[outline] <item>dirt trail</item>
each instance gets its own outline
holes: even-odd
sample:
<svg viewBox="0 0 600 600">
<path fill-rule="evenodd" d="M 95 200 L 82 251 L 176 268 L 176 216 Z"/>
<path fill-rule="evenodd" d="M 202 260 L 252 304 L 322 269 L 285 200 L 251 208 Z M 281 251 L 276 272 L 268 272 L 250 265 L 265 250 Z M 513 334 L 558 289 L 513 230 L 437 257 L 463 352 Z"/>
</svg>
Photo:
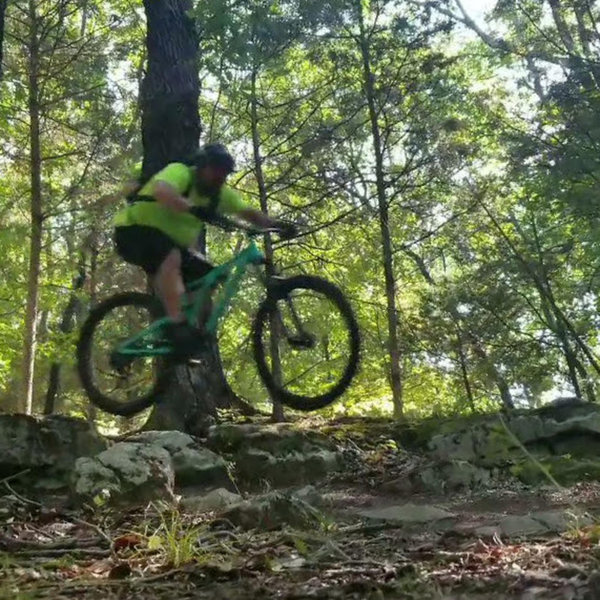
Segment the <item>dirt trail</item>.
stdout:
<svg viewBox="0 0 600 600">
<path fill-rule="evenodd" d="M 319 527 L 305 532 L 287 528 L 271 531 L 242 531 L 211 515 L 180 514 L 176 532 L 182 553 L 189 533 L 198 542 L 189 562 L 175 568 L 167 559 L 165 548 L 151 547 L 150 538 L 158 532 L 166 516 L 149 511 L 78 514 L 39 506 L 13 492 L 0 498 L 0 598 L 19 600 L 46 598 L 57 600 L 78 597 L 102 600 L 140 598 L 149 599 L 282 599 L 321 598 L 445 600 L 548 599 L 597 600 L 600 596 L 600 530 L 592 516 L 600 507 L 600 483 L 582 483 L 568 489 L 546 487 L 530 490 L 519 484 L 501 485 L 475 493 L 453 494 L 427 494 L 410 491 L 402 483 L 400 459 L 396 450 L 383 451 L 374 447 L 365 449 L 353 466 L 317 485 L 323 517 Z"/>
</svg>

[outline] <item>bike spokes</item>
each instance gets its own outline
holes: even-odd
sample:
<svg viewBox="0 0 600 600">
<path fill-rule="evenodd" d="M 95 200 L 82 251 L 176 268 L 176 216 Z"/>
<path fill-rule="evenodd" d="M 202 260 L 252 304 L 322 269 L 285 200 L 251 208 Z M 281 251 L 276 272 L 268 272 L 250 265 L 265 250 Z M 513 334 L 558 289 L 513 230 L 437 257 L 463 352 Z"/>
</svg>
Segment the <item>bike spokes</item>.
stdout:
<svg viewBox="0 0 600 600">
<path fill-rule="evenodd" d="M 161 340 L 156 336 L 140 336 L 139 334 L 152 323 L 153 317 L 145 306 L 126 305 L 116 307 L 108 313 L 95 329 L 91 345 L 91 363 L 96 386 L 107 396 L 118 402 L 125 404 L 148 394 L 155 384 L 155 370 L 157 366 L 158 357 L 151 354 L 160 348 Z M 126 344 L 130 339 L 136 340 L 132 343 Z"/>
<path fill-rule="evenodd" d="M 309 390 L 311 395 L 318 395 L 326 393 L 342 378 L 350 348 L 350 340 L 347 328 L 343 326 L 343 316 L 335 305 L 328 297 L 314 290 L 298 289 L 292 291 L 284 298 L 277 301 L 276 308 L 263 332 L 265 348 L 269 348 L 268 359 L 269 368 L 277 375 L 279 385 L 291 393 L 304 394 Z"/>
</svg>

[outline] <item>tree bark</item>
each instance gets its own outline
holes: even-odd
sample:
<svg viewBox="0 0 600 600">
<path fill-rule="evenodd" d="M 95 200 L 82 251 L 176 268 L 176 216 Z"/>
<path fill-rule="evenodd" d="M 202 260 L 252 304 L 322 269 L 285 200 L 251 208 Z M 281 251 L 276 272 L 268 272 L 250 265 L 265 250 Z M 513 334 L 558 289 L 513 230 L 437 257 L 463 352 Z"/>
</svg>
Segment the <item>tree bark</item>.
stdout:
<svg viewBox="0 0 600 600">
<path fill-rule="evenodd" d="M 29 0 L 28 13 L 30 24 L 28 68 L 29 74 L 28 106 L 29 114 L 30 170 L 31 195 L 30 208 L 31 229 L 29 266 L 28 273 L 28 288 L 25 321 L 23 380 L 23 410 L 30 415 L 33 409 L 35 358 L 37 342 L 37 334 L 36 330 L 38 315 L 39 283 L 41 258 L 43 225 L 41 179 L 40 115 L 38 19 L 35 0 Z"/>
<path fill-rule="evenodd" d="M 383 147 L 375 97 L 374 76 L 372 72 L 370 50 L 364 23 L 363 3 L 359 0 L 357 4 L 359 27 L 359 40 L 363 66 L 363 82 L 368 105 L 369 118 L 371 127 L 372 142 L 375 159 L 376 189 L 377 193 L 379 219 L 382 244 L 382 255 L 385 281 L 388 329 L 388 349 L 390 365 L 390 381 L 395 417 L 400 419 L 403 415 L 403 394 L 398 333 L 398 321 L 396 303 L 396 284 L 393 261 L 393 253 L 389 220 L 389 211 L 383 161 Z"/>
<path fill-rule="evenodd" d="M 198 36 L 193 19 L 188 16 L 193 7 L 192 0 L 144 0 L 147 22 L 147 46 L 148 66 L 141 92 L 142 120 L 142 136 L 144 152 L 143 174 L 147 177 L 169 163 L 187 157 L 197 149 L 201 130 L 198 107 L 200 90 L 198 60 Z M 176 429 L 195 434 L 202 433 L 210 420 L 217 417 L 217 408 L 231 407 L 236 398 L 225 379 L 216 340 L 212 338 L 210 346 L 198 360 L 198 364 L 193 366 L 184 365 L 177 367 L 172 387 L 162 397 L 145 425 L 145 429 Z"/>
<path fill-rule="evenodd" d="M 67 304 L 63 312 L 59 326 L 59 332 L 65 334 L 70 333 L 73 329 L 75 318 L 80 302 L 78 295 L 78 291 L 82 288 L 86 279 L 85 266 L 82 257 L 77 277 L 73 280 L 73 289 Z M 56 401 L 60 388 L 60 377 L 62 365 L 60 362 L 53 362 L 50 369 L 48 385 L 43 413 L 46 415 L 53 414 L 56 408 Z"/>
<path fill-rule="evenodd" d="M 268 215 L 268 195 L 262 166 L 261 145 L 258 127 L 258 102 L 256 90 L 256 83 L 257 73 L 254 69 L 251 76 L 251 110 L 254 170 L 258 186 L 261 210 Z M 272 363 L 273 373 L 276 383 L 281 384 L 281 365 L 278 341 L 278 324 L 275 318 L 271 318 L 270 327 L 270 354 Z M 274 252 L 270 233 L 265 233 L 264 238 L 266 263 L 265 268 L 267 277 L 274 276 Z M 272 419 L 276 422 L 283 422 L 285 418 L 282 404 L 272 397 L 273 408 Z"/>
<path fill-rule="evenodd" d="M 465 390 L 468 405 L 474 414 L 476 411 L 475 402 L 471 384 L 469 377 L 467 358 L 464 348 L 463 336 L 461 330 L 460 323 L 454 320 L 457 338 L 457 353 L 460 366 L 462 379 Z"/>
<path fill-rule="evenodd" d="M 557 30 L 567 52 L 572 55 L 576 53 L 575 43 L 570 31 L 567 23 L 561 11 L 561 4 L 560 0 L 548 0 Z"/>
<path fill-rule="evenodd" d="M 7 4 L 7 0 L 0 0 L 0 82 L 3 78 L 3 47 L 4 35 L 5 13 Z"/>
<path fill-rule="evenodd" d="M 143 0 L 147 21 L 147 72 L 141 88 L 142 128 L 142 139 L 144 151 L 143 176 L 150 176 L 170 162 L 183 159 L 193 153 L 198 147 L 201 130 L 198 105 L 200 91 L 198 53 L 199 40 L 194 21 L 188 14 L 193 8 L 192 0 Z"/>
</svg>

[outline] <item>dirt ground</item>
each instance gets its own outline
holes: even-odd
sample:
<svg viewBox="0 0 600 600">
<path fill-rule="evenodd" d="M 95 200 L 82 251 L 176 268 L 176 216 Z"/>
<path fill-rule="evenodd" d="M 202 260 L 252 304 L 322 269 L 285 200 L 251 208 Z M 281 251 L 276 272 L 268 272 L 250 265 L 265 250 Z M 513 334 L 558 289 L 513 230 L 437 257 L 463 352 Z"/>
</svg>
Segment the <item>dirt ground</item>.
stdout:
<svg viewBox="0 0 600 600">
<path fill-rule="evenodd" d="M 501 599 L 551 599 L 594 600 L 600 599 L 600 529 L 593 518 L 582 525 L 575 523 L 562 533 L 528 536 L 476 535 L 473 529 L 492 525 L 508 515 L 524 515 L 538 511 L 579 509 L 593 515 L 600 510 L 600 482 L 587 482 L 565 490 L 550 486 L 536 489 L 504 484 L 475 493 L 453 494 L 420 494 L 402 488 L 402 462 L 391 448 L 386 453 L 372 446 L 349 469 L 315 485 L 321 497 L 323 521 L 316 530 L 242 531 L 214 515 L 181 514 L 165 529 L 165 514 L 154 508 L 141 511 L 71 512 L 57 500 L 54 507 L 39 505 L 5 484 L 0 501 L 0 598 L 19 600 L 49 598 L 56 600 L 78 597 L 102 600 L 138 598 L 152 599 L 301 599 L 305 598 L 490 600 Z M 455 515 L 452 523 L 405 524 L 361 519 L 360 511 L 399 505 L 408 502 L 420 506 L 435 506 Z M 175 542 L 169 547 L 165 535 L 168 528 Z"/>
</svg>

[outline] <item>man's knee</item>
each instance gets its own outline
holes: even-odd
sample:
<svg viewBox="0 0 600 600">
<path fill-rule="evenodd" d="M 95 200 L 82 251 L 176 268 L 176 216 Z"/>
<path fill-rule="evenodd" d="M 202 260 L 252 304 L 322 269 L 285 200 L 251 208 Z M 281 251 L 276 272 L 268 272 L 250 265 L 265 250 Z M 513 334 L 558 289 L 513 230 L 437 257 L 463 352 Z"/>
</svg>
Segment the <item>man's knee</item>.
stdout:
<svg viewBox="0 0 600 600">
<path fill-rule="evenodd" d="M 177 249 L 172 249 L 169 253 L 165 258 L 158 269 L 158 273 L 173 273 L 173 271 L 180 271 L 181 267 L 181 252 Z"/>
</svg>

